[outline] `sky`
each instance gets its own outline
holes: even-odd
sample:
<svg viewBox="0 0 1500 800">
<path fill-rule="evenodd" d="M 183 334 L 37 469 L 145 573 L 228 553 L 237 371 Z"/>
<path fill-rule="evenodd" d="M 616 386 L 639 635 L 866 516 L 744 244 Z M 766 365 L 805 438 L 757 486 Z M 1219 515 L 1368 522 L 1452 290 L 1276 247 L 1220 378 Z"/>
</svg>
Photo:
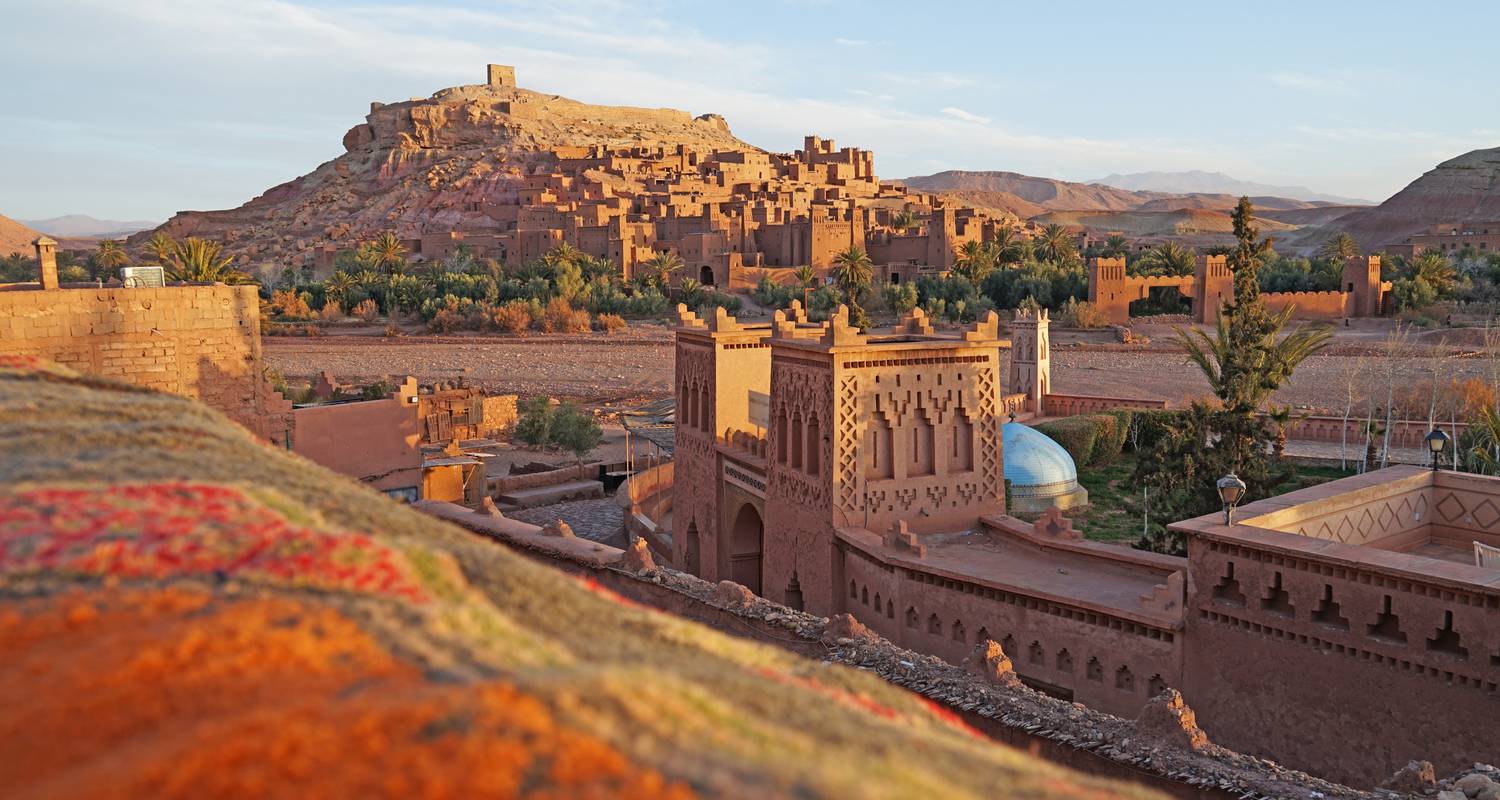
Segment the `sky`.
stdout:
<svg viewBox="0 0 1500 800">
<path fill-rule="evenodd" d="M 28 220 L 77 213 L 122 220 L 163 220 L 177 210 L 231 208 L 342 153 L 341 135 L 365 116 L 370 102 L 425 97 L 444 87 L 483 82 L 485 63 L 515 64 L 520 86 L 592 103 L 676 108 L 723 115 L 739 138 L 769 150 L 793 151 L 808 133 L 873 150 L 878 175 L 894 179 L 949 169 L 1002 170 L 1073 180 L 1152 170 L 1202 170 L 1344 196 L 1382 200 L 1440 162 L 1476 148 L 1500 146 L 1500 106 L 1493 81 L 1500 72 L 1500 3 L 1445 3 L 1440 11 L 1407 2 L 1012 2 L 941 3 L 774 0 L 727 3 L 656 0 L 503 0 L 495 2 L 293 2 L 289 0 L 0 0 L 0 214 Z"/>
</svg>

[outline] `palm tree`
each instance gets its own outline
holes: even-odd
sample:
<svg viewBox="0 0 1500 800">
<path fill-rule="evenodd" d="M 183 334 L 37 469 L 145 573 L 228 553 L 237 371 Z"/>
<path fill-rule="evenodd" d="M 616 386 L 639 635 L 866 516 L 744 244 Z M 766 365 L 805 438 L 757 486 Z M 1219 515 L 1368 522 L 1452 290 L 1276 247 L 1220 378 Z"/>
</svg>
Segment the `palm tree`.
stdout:
<svg viewBox="0 0 1500 800">
<path fill-rule="evenodd" d="M 1413 278 L 1424 281 L 1442 296 L 1451 292 L 1457 274 L 1448 258 L 1438 251 L 1429 250 L 1422 253 L 1410 262 L 1409 268 Z"/>
<path fill-rule="evenodd" d="M 891 220 L 891 224 L 893 228 L 904 231 L 917 227 L 919 222 L 915 214 L 909 209 L 903 209 L 892 216 Z"/>
<path fill-rule="evenodd" d="M 1038 256 L 1041 260 L 1058 264 L 1066 261 L 1077 254 L 1072 235 L 1061 224 L 1053 223 L 1045 226 L 1037 238 L 1035 249 Z"/>
<path fill-rule="evenodd" d="M 347 302 L 349 294 L 358 285 L 354 277 L 341 270 L 333 273 L 329 278 L 324 281 L 324 287 L 325 297 L 339 304 L 341 308 L 348 310 L 349 306 Z"/>
<path fill-rule="evenodd" d="M 406 264 L 407 249 L 398 237 L 392 232 L 386 232 L 362 248 L 364 257 L 371 267 L 391 273 L 401 272 Z"/>
<path fill-rule="evenodd" d="M 553 267 L 560 263 L 577 264 L 585 255 L 582 251 L 566 242 L 561 242 L 546 253 L 542 260 Z"/>
<path fill-rule="evenodd" d="M 834 255 L 833 260 L 834 265 L 833 276 L 836 283 L 848 302 L 851 312 L 851 323 L 863 329 L 869 327 L 868 319 L 862 307 L 862 300 L 870 288 L 873 276 L 873 263 L 868 254 L 861 248 L 851 244 L 848 248 Z"/>
<path fill-rule="evenodd" d="M 251 282 L 249 276 L 233 267 L 233 257 L 222 254 L 222 245 L 215 241 L 193 237 L 189 237 L 176 245 L 167 273 L 172 280 L 186 282 L 217 282 L 231 284 L 239 284 Z"/>
<path fill-rule="evenodd" d="M 160 265 L 168 265 L 176 251 L 177 243 L 166 233 L 159 231 L 152 234 L 145 246 L 147 251 Z"/>
<path fill-rule="evenodd" d="M 685 268 L 682 260 L 675 252 L 665 251 L 654 255 L 641 265 L 645 273 L 655 287 L 664 292 L 669 285 L 672 274 Z"/>
<path fill-rule="evenodd" d="M 1230 330 L 1230 315 L 1224 314 L 1219 316 L 1213 338 L 1199 329 L 1177 329 L 1175 333 L 1189 360 L 1202 371 L 1215 395 L 1221 398 L 1226 406 L 1249 412 L 1260 409 L 1271 393 L 1280 387 L 1302 361 L 1328 344 L 1332 338 L 1332 332 L 1325 326 L 1300 328 L 1282 337 L 1281 333 L 1295 308 L 1289 305 L 1269 318 L 1266 335 L 1258 342 L 1251 343 L 1261 354 L 1252 367 L 1256 377 L 1254 381 L 1238 381 L 1231 384 L 1238 376 L 1225 374 L 1225 366 L 1235 363 L 1235 347 Z M 1244 392 L 1243 396 L 1230 396 L 1237 392 Z"/>
<path fill-rule="evenodd" d="M 1008 227 L 1001 227 L 996 230 L 995 235 L 990 244 L 996 255 L 997 265 L 1001 265 L 1023 261 L 1020 235 L 1015 229 Z"/>
<path fill-rule="evenodd" d="M 954 271 L 965 277 L 973 284 L 977 286 L 994 270 L 997 260 L 993 246 L 977 241 L 967 241 L 957 249 Z"/>
<path fill-rule="evenodd" d="M 1500 415 L 1492 406 L 1486 405 L 1479 409 L 1479 420 L 1470 422 L 1470 429 L 1474 434 L 1471 448 L 1468 453 L 1474 471 L 1480 474 L 1492 475 L 1500 474 Z"/>
<path fill-rule="evenodd" d="M 1359 251 L 1357 243 L 1351 235 L 1346 232 L 1340 232 L 1327 240 L 1319 250 L 1319 255 L 1335 263 L 1340 264 L 1359 255 Z"/>
<path fill-rule="evenodd" d="M 809 265 L 804 265 L 797 268 L 794 273 L 795 278 L 801 288 L 808 289 L 815 287 L 817 280 L 816 270 Z"/>
<path fill-rule="evenodd" d="M 93 277 L 98 278 L 102 277 L 101 273 L 110 271 L 129 264 L 129 258 L 125 251 L 120 247 L 118 241 L 106 239 L 99 242 L 97 250 L 92 259 L 98 271 Z"/>
<path fill-rule="evenodd" d="M 1196 254 L 1193 250 L 1169 241 L 1148 250 L 1141 258 L 1138 271 L 1142 274 L 1153 275 L 1178 276 L 1193 274 L 1196 266 Z"/>
<path fill-rule="evenodd" d="M 1288 430 L 1292 417 L 1292 406 L 1274 406 L 1268 410 L 1267 415 L 1275 430 L 1273 442 L 1273 458 L 1278 464 L 1283 461 L 1288 434 Z"/>
<path fill-rule="evenodd" d="M 1111 234 L 1106 239 L 1101 252 L 1105 257 L 1120 257 L 1125 255 L 1128 251 L 1128 241 L 1122 234 Z"/>
</svg>

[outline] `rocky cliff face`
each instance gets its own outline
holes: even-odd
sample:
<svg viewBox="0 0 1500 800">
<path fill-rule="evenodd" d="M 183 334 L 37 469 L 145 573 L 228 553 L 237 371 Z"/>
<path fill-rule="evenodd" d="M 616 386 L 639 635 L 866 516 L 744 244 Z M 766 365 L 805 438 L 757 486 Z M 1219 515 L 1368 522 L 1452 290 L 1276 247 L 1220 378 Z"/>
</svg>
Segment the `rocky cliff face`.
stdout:
<svg viewBox="0 0 1500 800">
<path fill-rule="evenodd" d="M 1309 238 L 1324 238 L 1339 231 L 1349 232 L 1365 250 L 1374 250 L 1386 245 L 1400 243 L 1405 237 L 1424 231 L 1433 224 L 1500 220 L 1500 147 L 1473 151 L 1440 164 L 1376 207 L 1357 210 L 1337 218 L 1319 230 L 1308 233 Z"/>
<path fill-rule="evenodd" d="M 205 236 L 224 241 L 227 250 L 250 263 L 283 262 L 310 246 L 328 243 L 346 247 L 389 230 L 403 236 L 450 230 L 494 230 L 493 221 L 482 211 L 486 204 L 514 198 L 525 176 L 548 171 L 556 163 L 550 148 L 569 146 L 673 146 L 682 144 L 701 149 L 756 149 L 734 137 L 722 117 L 711 114 L 695 117 L 678 110 L 597 106 L 517 88 L 482 84 L 444 89 L 427 98 L 389 104 L 374 103 L 364 122 L 353 127 L 342 137 L 345 153 L 301 177 L 274 187 L 234 210 L 180 212 L 159 228 L 174 236 Z M 146 239 L 151 231 L 131 237 L 132 244 Z"/>
</svg>

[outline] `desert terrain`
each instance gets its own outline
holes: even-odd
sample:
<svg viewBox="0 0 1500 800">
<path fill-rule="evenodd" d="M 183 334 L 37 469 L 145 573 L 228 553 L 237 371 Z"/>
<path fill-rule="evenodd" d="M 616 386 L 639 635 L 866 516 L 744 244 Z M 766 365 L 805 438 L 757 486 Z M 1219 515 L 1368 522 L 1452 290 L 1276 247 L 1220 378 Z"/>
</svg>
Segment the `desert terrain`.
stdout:
<svg viewBox="0 0 1500 800">
<path fill-rule="evenodd" d="M 410 374 L 423 381 L 464 379 L 488 389 L 527 396 L 549 395 L 599 406 L 618 406 L 668 397 L 673 378 L 671 329 L 663 325 L 635 325 L 624 335 L 583 334 L 522 337 L 474 336 L 414 336 L 391 338 L 369 335 L 338 335 L 308 338 L 268 337 L 263 340 L 266 362 L 290 379 L 308 379 L 327 369 L 344 381 Z M 1177 405 L 1208 394 L 1208 383 L 1171 342 L 1171 325 L 1145 325 L 1135 329 L 1152 340 L 1148 346 L 1127 348 L 1104 343 L 1102 334 L 1059 331 L 1054 335 L 1052 361 L 1053 388 L 1056 393 L 1167 399 Z M 1304 362 L 1274 401 L 1304 409 L 1342 409 L 1343 373 L 1359 360 L 1365 391 L 1382 401 L 1391 360 L 1380 355 L 1382 343 L 1392 324 L 1385 320 L 1361 320 L 1349 328 L 1337 328 L 1334 346 Z M 1460 378 L 1483 377 L 1488 367 L 1471 344 L 1435 348 L 1447 356 L 1442 374 Z M 1401 386 L 1425 382 L 1430 366 L 1425 358 L 1407 356 L 1395 365 Z M 1446 331 L 1450 341 L 1476 340 L 1473 329 Z M 1422 341 L 1436 344 L 1445 331 L 1429 332 Z"/>
</svg>

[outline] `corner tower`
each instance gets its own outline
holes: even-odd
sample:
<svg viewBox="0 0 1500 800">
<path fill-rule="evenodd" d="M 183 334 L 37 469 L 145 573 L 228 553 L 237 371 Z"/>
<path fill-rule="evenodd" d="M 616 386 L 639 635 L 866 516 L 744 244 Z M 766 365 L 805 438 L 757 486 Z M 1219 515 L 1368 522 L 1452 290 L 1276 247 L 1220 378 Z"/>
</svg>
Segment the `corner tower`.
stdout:
<svg viewBox="0 0 1500 800">
<path fill-rule="evenodd" d="M 767 480 L 762 595 L 821 615 L 837 612 L 835 591 L 843 582 L 841 559 L 837 557 L 836 528 L 880 532 L 900 522 L 916 534 L 965 530 L 974 527 L 982 515 L 1004 513 L 998 317 L 993 313 L 958 337 L 935 335 L 920 311 L 907 315 L 889 335 L 867 335 L 848 325 L 848 310 L 841 307 L 818 339 L 805 338 L 788 322 L 774 322 L 771 334 L 770 420 L 766 459 Z"/>
<path fill-rule="evenodd" d="M 1050 340 L 1048 311 L 1042 308 L 1039 312 L 1021 311 L 1011 324 L 1012 346 L 1006 389 L 1008 394 L 1026 394 L 1028 409 L 1038 414 L 1042 413 L 1044 397 L 1050 392 Z"/>
</svg>

